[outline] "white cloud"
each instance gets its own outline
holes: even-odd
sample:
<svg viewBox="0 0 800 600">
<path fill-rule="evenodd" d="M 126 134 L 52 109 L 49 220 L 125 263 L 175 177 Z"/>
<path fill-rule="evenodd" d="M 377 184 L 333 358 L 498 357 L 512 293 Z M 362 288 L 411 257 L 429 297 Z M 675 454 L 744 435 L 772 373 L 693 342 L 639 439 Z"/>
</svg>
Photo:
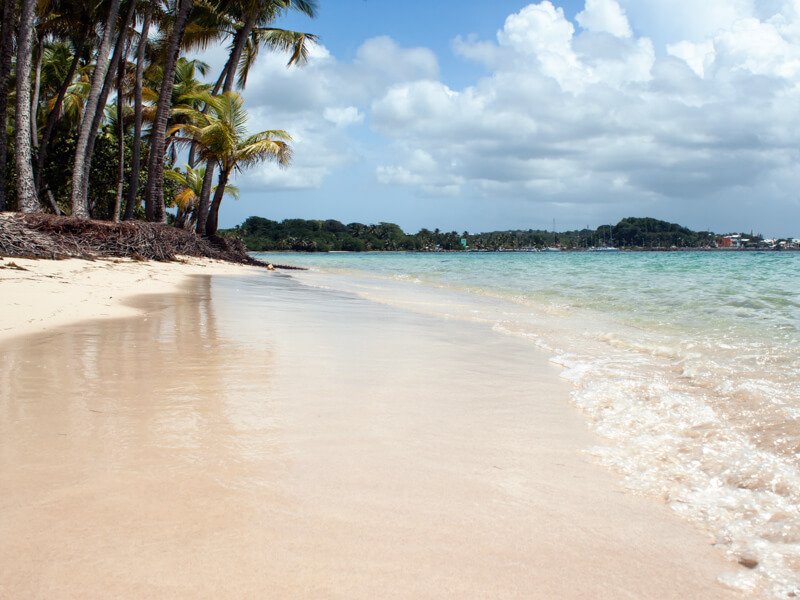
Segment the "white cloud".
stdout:
<svg viewBox="0 0 800 600">
<path fill-rule="evenodd" d="M 386 36 L 365 41 L 350 61 L 343 62 L 322 46 L 315 47 L 310 63 L 302 69 L 287 69 L 283 56 L 263 56 L 252 73 L 245 95 L 253 116 L 252 130 L 280 127 L 295 135 L 295 165 L 284 172 L 269 164 L 241 178 L 243 189 L 298 189 L 322 187 L 332 175 L 354 165 L 365 166 L 379 184 L 403 188 L 409 195 L 462 197 L 466 203 L 517 206 L 529 201 L 549 209 L 600 214 L 606 206 L 664 208 L 665 214 L 699 213 L 704 205 L 719 207 L 755 198 L 797 211 L 795 190 L 800 186 L 800 157 L 797 147 L 800 130 L 800 0 L 704 0 L 588 0 L 573 23 L 559 6 L 547 0 L 526 6 L 506 18 L 494 40 L 462 35 L 451 42 L 454 54 L 483 65 L 490 73 L 462 87 L 443 82 L 436 57 L 428 48 L 405 48 Z"/>
<path fill-rule="evenodd" d="M 354 106 L 350 106 L 346 107 L 326 107 L 323 112 L 323 117 L 327 120 L 339 127 L 344 127 L 362 122 L 365 116 Z"/>
<path fill-rule="evenodd" d="M 576 20 L 585 30 L 608 33 L 617 37 L 626 38 L 631 37 L 633 33 L 624 10 L 616 0 L 587 0 L 583 11 L 577 14 Z"/>
<path fill-rule="evenodd" d="M 532 57 L 538 60 L 543 73 L 558 81 L 562 88 L 574 91 L 579 90 L 589 75 L 584 70 L 572 48 L 572 41 L 575 28 L 566 18 L 562 9 L 556 7 L 548 0 L 538 4 L 532 4 L 509 16 L 506 20 L 504 28 L 498 33 L 498 40 L 501 46 L 511 49 L 523 62 Z"/>
<path fill-rule="evenodd" d="M 372 125 L 394 142 L 395 164 L 385 164 L 376 172 L 383 183 L 414 186 L 428 194 L 450 177 L 463 194 L 544 202 L 575 205 L 616 202 L 663 202 L 672 208 L 696 208 L 703 199 L 735 198 L 753 194 L 780 172 L 772 186 L 787 186 L 798 170 L 788 168 L 797 162 L 796 136 L 800 127 L 800 45 L 789 36 L 798 20 L 800 0 L 787 1 L 780 12 L 762 20 L 750 16 L 751 4 L 742 2 L 738 13 L 712 1 L 713 23 L 727 26 L 700 40 L 677 39 L 660 59 L 649 37 L 635 37 L 624 13 L 614 1 L 588 0 L 578 19 L 584 31 L 579 34 L 560 8 L 548 1 L 532 4 L 509 16 L 495 43 L 473 37 L 456 39 L 453 50 L 492 68 L 492 73 L 459 90 L 429 79 L 397 83 L 372 105 Z M 414 149 L 423 149 L 436 169 L 415 160 Z M 780 194 L 796 195 L 788 186 Z"/>
<path fill-rule="evenodd" d="M 401 166 L 391 166 L 378 166 L 376 170 L 376 175 L 379 182 L 385 184 L 411 185 L 424 183 L 423 176 L 412 173 L 408 168 Z"/>
<path fill-rule="evenodd" d="M 238 177 L 238 183 L 244 190 L 290 190 L 319 188 L 332 173 L 358 160 L 362 153 L 357 140 L 342 133 L 363 126 L 366 109 L 373 98 L 382 95 L 396 83 L 423 80 L 435 81 L 439 74 L 438 62 L 433 52 L 425 48 L 403 48 L 388 37 L 367 39 L 358 49 L 353 62 L 343 63 L 337 60 L 324 45 L 315 44 L 311 47 L 308 65 L 300 68 L 286 68 L 286 56 L 264 53 L 251 71 L 244 94 L 250 116 L 249 129 L 254 132 L 266 129 L 284 129 L 293 136 L 294 159 L 291 168 L 282 170 L 271 164 L 261 165 Z M 222 47 L 215 47 L 199 56 L 212 66 L 211 79 L 224 64 L 227 53 Z"/>
<path fill-rule="evenodd" d="M 700 77 L 704 77 L 706 69 L 714 62 L 716 52 L 713 41 L 707 41 L 696 43 L 685 41 L 674 44 L 669 44 L 667 47 L 668 54 L 684 60 L 693 71 Z"/>
<path fill-rule="evenodd" d="M 729 68 L 743 70 L 750 73 L 794 80 L 800 70 L 800 46 L 795 45 L 786 40 L 773 25 L 762 22 L 754 18 L 738 20 L 729 31 L 721 32 L 715 39 L 715 44 L 721 57 L 728 63 Z"/>
</svg>

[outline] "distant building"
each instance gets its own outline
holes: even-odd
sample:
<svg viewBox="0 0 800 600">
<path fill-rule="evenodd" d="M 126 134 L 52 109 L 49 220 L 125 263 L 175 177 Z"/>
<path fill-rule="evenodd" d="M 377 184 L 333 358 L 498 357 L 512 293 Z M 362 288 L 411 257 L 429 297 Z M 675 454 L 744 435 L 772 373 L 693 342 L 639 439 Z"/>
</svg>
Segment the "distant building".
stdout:
<svg viewBox="0 0 800 600">
<path fill-rule="evenodd" d="M 719 238 L 717 243 L 719 248 L 732 248 L 736 249 L 744 247 L 746 243 L 750 241 L 748 238 L 744 238 L 739 234 L 733 234 Z"/>
</svg>

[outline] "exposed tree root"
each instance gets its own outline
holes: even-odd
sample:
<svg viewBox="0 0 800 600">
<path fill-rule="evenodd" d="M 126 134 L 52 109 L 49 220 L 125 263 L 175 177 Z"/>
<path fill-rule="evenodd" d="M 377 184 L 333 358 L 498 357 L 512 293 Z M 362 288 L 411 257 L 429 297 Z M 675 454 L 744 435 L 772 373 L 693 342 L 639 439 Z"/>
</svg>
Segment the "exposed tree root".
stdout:
<svg viewBox="0 0 800 600">
<path fill-rule="evenodd" d="M 202 257 L 249 265 L 266 267 L 266 264 L 249 256 L 244 245 L 240 240 L 220 237 L 202 238 L 189 231 L 162 224 L 133 221 L 118 223 L 77 219 L 44 214 L 2 213 L 0 217 L 0 256 L 22 258 L 44 258 L 51 259 L 74 258 L 91 259 L 103 257 L 124 257 L 141 260 L 172 261 L 179 256 Z M 294 267 L 273 265 L 277 268 L 293 269 Z"/>
</svg>

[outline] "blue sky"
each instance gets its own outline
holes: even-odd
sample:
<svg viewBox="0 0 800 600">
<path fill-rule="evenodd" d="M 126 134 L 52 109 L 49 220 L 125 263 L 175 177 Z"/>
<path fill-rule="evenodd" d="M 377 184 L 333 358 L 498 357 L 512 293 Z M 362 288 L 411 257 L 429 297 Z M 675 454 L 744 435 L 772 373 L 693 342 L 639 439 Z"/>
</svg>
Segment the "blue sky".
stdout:
<svg viewBox="0 0 800 600">
<path fill-rule="evenodd" d="M 410 232 L 423 227 L 474 231 L 515 228 L 592 227 L 628 216 L 655 216 L 701 229 L 758 231 L 772 235 L 800 234 L 800 0 L 601 0 L 561 2 L 388 2 L 377 0 L 323 0 L 316 21 L 295 14 L 280 22 L 280 26 L 316 33 L 322 38 L 307 67 L 286 70 L 285 57 L 262 55 L 244 91 L 253 130 L 284 128 L 295 136 L 295 165 L 283 172 L 269 164 L 238 176 L 242 200 L 227 200 L 221 213 L 222 226 L 235 225 L 251 214 L 274 218 L 334 218 L 346 222 L 394 221 Z M 217 71 L 226 51 L 220 46 L 201 55 Z"/>
</svg>

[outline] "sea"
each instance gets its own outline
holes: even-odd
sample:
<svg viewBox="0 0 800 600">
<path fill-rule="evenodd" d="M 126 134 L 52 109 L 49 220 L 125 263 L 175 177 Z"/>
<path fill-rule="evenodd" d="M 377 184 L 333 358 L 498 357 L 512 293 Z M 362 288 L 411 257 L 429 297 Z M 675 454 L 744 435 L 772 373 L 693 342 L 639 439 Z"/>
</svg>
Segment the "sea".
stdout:
<svg viewBox="0 0 800 600">
<path fill-rule="evenodd" d="M 520 337 L 530 342 L 533 361 L 544 353 L 572 387 L 572 401 L 596 433 L 599 444 L 587 450 L 595 460 L 617 472 L 630 492 L 658 497 L 683 518 L 697 525 L 724 554 L 745 566 L 721 577 L 724 585 L 777 598 L 800 597 L 800 252 L 686 252 L 392 253 L 255 254 L 260 260 L 309 268 L 291 274 L 305 284 L 355 294 L 371 300 L 438 317 L 479 322 L 497 334 Z"/>
</svg>

